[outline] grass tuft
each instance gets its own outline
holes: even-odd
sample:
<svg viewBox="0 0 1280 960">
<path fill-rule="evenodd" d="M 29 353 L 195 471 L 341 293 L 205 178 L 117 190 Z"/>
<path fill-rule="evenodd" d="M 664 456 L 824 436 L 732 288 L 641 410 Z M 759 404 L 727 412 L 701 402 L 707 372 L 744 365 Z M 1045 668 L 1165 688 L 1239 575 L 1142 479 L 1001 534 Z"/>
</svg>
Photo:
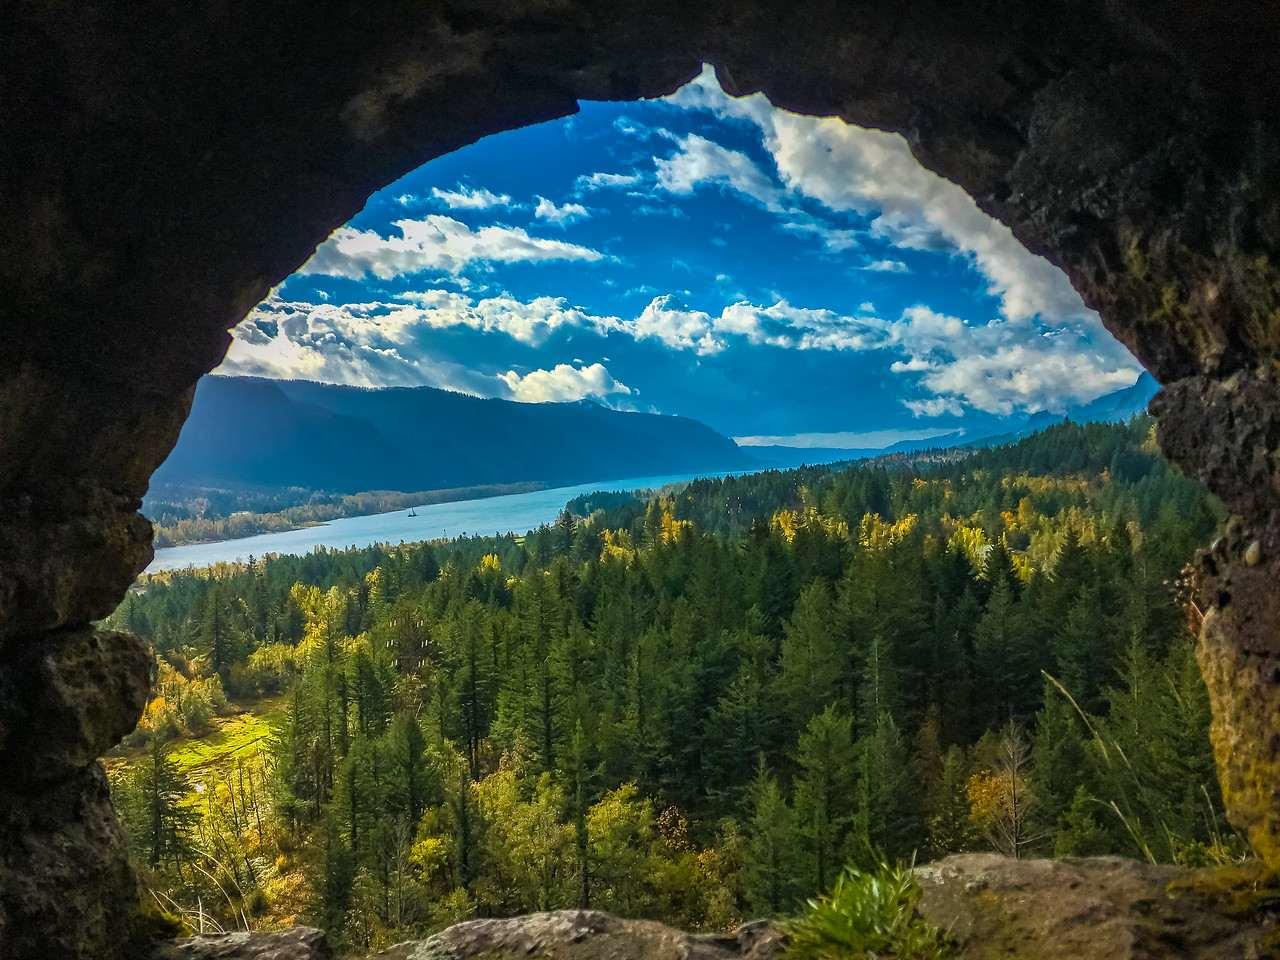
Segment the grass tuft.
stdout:
<svg viewBox="0 0 1280 960">
<path fill-rule="evenodd" d="M 918 909 L 921 891 L 911 869 L 904 866 L 884 866 L 870 873 L 849 868 L 840 876 L 829 894 L 809 901 L 807 911 L 783 925 L 790 941 L 786 960 L 868 960 L 891 957 L 895 960 L 947 960 L 956 954 L 943 931 L 926 921 Z"/>
</svg>

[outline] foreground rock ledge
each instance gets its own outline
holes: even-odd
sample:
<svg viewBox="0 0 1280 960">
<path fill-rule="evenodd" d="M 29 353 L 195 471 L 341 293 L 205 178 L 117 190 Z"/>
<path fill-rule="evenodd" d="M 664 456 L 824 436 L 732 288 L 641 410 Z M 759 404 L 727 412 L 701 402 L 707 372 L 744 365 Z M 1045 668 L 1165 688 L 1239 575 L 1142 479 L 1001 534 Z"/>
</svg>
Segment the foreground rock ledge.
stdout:
<svg viewBox="0 0 1280 960">
<path fill-rule="evenodd" d="M 1195 870 L 1149 864 L 1117 857 L 1017 861 L 990 854 L 953 856 L 917 869 L 924 894 L 920 908 L 929 920 L 950 932 L 965 960 L 1060 960 L 1259 960 L 1280 956 L 1280 893 L 1275 877 L 1254 866 Z"/>
<path fill-rule="evenodd" d="M 540 960 L 744 960 L 773 960 L 782 956 L 781 934 L 763 922 L 744 925 L 730 935 L 690 935 L 651 921 L 620 919 L 596 910 L 550 912 L 506 919 L 478 920 L 456 925 L 422 942 L 400 944 L 376 956 L 373 960 L 514 960 L 531 957 Z"/>
<path fill-rule="evenodd" d="M 236 933 L 212 936 L 203 936 L 162 944 L 148 960 L 332 960 L 333 955 L 322 932 L 309 927 L 296 927 L 284 931 L 269 933 Z"/>
<path fill-rule="evenodd" d="M 1251 867 L 1196 870 L 1150 865 L 1121 858 L 1013 861 L 993 854 L 954 856 L 917 870 L 923 890 L 922 909 L 929 920 L 952 933 L 961 960 L 1255 960 L 1280 957 L 1280 890 L 1274 876 Z M 764 922 L 749 923 L 728 935 L 690 935 L 651 921 L 621 919 L 598 911 L 562 911 L 502 919 L 477 920 L 459 924 L 423 941 L 398 944 L 371 960 L 783 960 L 786 945 L 777 929 Z M 331 954 L 318 930 L 297 928 L 280 933 L 197 938 L 164 945 L 151 960 L 330 960 Z"/>
</svg>

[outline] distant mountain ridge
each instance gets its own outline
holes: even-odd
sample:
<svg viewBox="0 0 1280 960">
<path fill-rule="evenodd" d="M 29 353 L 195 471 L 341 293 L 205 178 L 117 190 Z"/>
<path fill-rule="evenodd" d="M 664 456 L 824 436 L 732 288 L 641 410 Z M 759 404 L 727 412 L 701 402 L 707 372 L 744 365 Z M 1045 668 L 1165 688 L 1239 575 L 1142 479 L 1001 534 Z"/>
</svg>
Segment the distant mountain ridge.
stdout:
<svg viewBox="0 0 1280 960">
<path fill-rule="evenodd" d="M 1134 384 L 1058 414 L 1043 412 L 1008 422 L 1008 429 L 975 436 L 959 430 L 928 439 L 903 441 L 881 448 L 740 447 L 705 424 L 690 418 L 615 411 L 592 402 L 530 404 L 471 396 L 428 387 L 370 388 L 246 377 L 208 376 L 199 383 L 191 414 L 174 451 L 154 476 L 157 484 L 251 487 L 301 487 L 347 493 L 377 490 L 421 490 L 528 481 L 557 485 L 640 476 L 706 471 L 784 468 L 954 447 L 985 447 L 1010 442 L 1067 419 L 1079 422 L 1123 421 L 1143 412 L 1160 386 L 1144 371 Z"/>
<path fill-rule="evenodd" d="M 1067 420 L 1081 423 L 1126 421 L 1145 412 L 1150 401 L 1159 389 L 1159 384 L 1150 373 L 1143 371 L 1132 385 L 1104 395 L 1088 403 L 1070 407 L 1063 415 L 1043 411 L 1009 422 L 1007 430 L 970 435 L 960 430 L 921 440 L 904 440 L 882 448 L 841 448 L 791 447 L 776 445 L 749 446 L 742 449 L 764 467 L 783 468 L 873 458 L 888 455 L 954 447 L 989 447 L 1011 442 Z"/>
<path fill-rule="evenodd" d="M 745 468 L 753 464 L 733 441 L 693 418 L 616 411 L 591 402 L 531 404 L 474 397 L 428 387 L 376 389 L 260 378 L 209 376 L 199 382 L 190 416 L 171 455 L 154 475 L 156 483 L 180 485 L 295 486 L 349 493 L 372 490 L 418 490 L 522 481 L 562 484 L 638 476 Z"/>
</svg>

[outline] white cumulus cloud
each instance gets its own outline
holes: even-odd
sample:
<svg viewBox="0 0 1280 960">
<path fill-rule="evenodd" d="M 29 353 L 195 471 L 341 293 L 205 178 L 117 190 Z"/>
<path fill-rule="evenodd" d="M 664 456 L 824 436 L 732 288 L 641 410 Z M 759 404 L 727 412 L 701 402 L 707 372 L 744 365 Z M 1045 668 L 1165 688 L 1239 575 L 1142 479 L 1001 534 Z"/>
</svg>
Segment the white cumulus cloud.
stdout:
<svg viewBox="0 0 1280 960">
<path fill-rule="evenodd" d="M 601 398 L 613 395 L 631 395 L 634 391 L 625 384 L 615 379 L 603 364 L 598 362 L 585 366 L 575 366 L 565 363 L 556 364 L 552 369 L 535 369 L 523 374 L 511 369 L 497 377 L 507 388 L 512 399 L 524 402 L 560 402 L 581 400 L 588 397 Z"/>
<path fill-rule="evenodd" d="M 710 315 L 702 311 L 684 309 L 676 305 L 672 296 L 668 294 L 653 298 L 640 314 L 626 326 L 636 340 L 654 338 L 674 349 L 692 350 L 699 354 L 708 355 L 717 353 L 725 348 L 725 342 L 713 336 L 713 320 Z"/>
<path fill-rule="evenodd" d="M 1038 314 L 1051 324 L 1089 317 L 1099 332 L 1102 328 L 1095 315 L 1087 310 L 1060 270 L 1024 248 L 1007 227 L 983 213 L 960 187 L 922 168 L 900 135 L 852 126 L 837 118 L 804 117 L 773 108 L 762 94 L 736 99 L 724 95 L 709 67 L 700 76 L 670 97 L 671 101 L 689 108 L 710 109 L 720 115 L 749 120 L 758 127 L 785 187 L 837 211 L 852 211 L 874 217 L 871 230 L 899 246 L 916 249 L 950 249 L 968 257 L 987 278 L 990 291 L 1001 299 L 1003 316 L 1018 320 Z"/>
<path fill-rule="evenodd" d="M 590 329 L 602 336 L 613 330 L 622 330 L 623 324 L 617 317 L 596 315 L 570 305 L 565 298 L 544 296 L 524 301 L 505 295 L 476 300 L 461 294 L 439 289 L 400 293 L 395 298 L 414 304 L 418 323 L 425 327 L 440 329 L 467 327 L 485 333 L 503 333 L 522 343 L 536 346 L 542 344 L 557 330 L 567 327 Z"/>
<path fill-rule="evenodd" d="M 1132 384 L 1139 369 L 1123 347 L 1111 340 L 1093 342 L 1084 326 L 1065 326 L 1047 331 L 1026 320 L 995 320 L 985 325 L 972 325 L 921 305 L 905 310 L 900 320 L 887 327 L 887 344 L 905 352 L 910 358 L 890 365 L 893 372 L 919 375 L 918 384 L 935 396 L 906 401 L 906 406 L 918 416 L 958 415 L 965 406 L 996 414 L 1009 414 L 1015 411 L 1058 411 Z"/>
<path fill-rule="evenodd" d="M 904 400 L 904 406 L 917 416 L 934 418 L 946 415 L 958 417 L 964 415 L 964 407 L 956 398 L 934 398 L 919 400 Z"/>
<path fill-rule="evenodd" d="M 433 352 L 421 341 L 422 317 L 420 310 L 403 305 L 377 303 L 319 304 L 270 298 L 257 306 L 235 330 L 228 354 L 216 372 L 367 386 L 404 386 L 431 385 L 480 395 L 485 392 L 484 378 Z"/>
<path fill-rule="evenodd" d="M 754 344 L 805 350 L 863 350 L 872 349 L 882 344 L 885 326 L 876 318 L 847 316 L 827 309 L 796 307 L 784 300 L 779 300 L 770 306 L 760 306 L 744 301 L 725 306 L 714 323 L 715 332 L 726 334 L 738 334 Z"/>
</svg>

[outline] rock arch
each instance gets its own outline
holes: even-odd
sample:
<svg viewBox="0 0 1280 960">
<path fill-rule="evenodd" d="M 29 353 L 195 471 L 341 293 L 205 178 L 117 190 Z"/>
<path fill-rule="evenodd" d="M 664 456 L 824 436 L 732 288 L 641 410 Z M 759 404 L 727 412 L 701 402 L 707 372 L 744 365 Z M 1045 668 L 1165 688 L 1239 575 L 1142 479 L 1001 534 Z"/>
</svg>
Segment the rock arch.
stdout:
<svg viewBox="0 0 1280 960">
<path fill-rule="evenodd" d="M 1280 379 L 1280 133 L 1276 118 L 1280 19 L 1265 0 L 1220 5 L 1126 0 L 804 0 L 695 4 L 682 0 L 395 0 L 373 5 L 255 4 L 119 5 L 18 0 L 6 9 L 0 106 L 0 767 L 0 943 L 6 956 L 118 957 L 123 951 L 134 890 L 96 756 L 131 727 L 145 697 L 145 656 L 131 639 L 94 630 L 150 556 L 150 525 L 136 513 L 150 474 L 175 442 L 197 378 L 221 359 L 231 327 L 378 188 L 425 161 L 487 134 L 573 112 L 577 99 L 629 99 L 668 93 L 711 61 L 730 92 L 764 91 L 778 107 L 902 132 L 923 165 L 961 185 L 1030 248 L 1057 263 L 1112 330 L 1167 387 L 1158 401 L 1164 450 L 1210 485 L 1236 515 L 1204 566 L 1202 660 L 1214 699 L 1215 743 L 1231 813 L 1269 863 L 1280 865 L 1280 609 L 1272 588 L 1280 562 Z"/>
</svg>

